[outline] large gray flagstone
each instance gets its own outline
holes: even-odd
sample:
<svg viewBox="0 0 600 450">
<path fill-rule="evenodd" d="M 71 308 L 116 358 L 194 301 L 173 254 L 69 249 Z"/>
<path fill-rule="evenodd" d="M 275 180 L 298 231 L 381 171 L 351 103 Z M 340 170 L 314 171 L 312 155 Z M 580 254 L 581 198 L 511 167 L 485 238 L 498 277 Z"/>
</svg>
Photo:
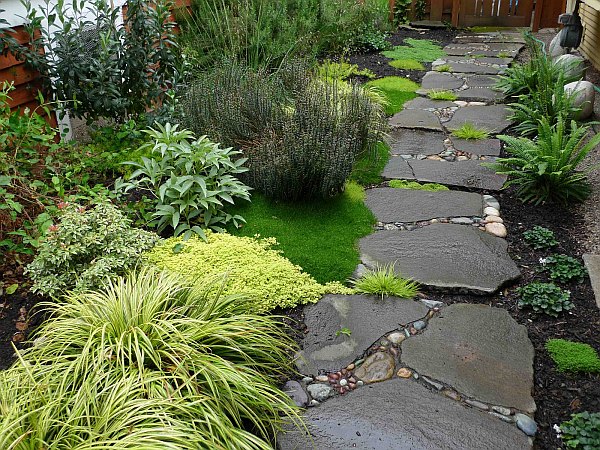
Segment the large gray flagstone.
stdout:
<svg viewBox="0 0 600 450">
<path fill-rule="evenodd" d="M 402 346 L 402 362 L 422 374 L 452 386 L 462 394 L 486 403 L 533 413 L 536 408 L 532 395 L 534 350 L 525 327 L 517 323 L 505 309 L 495 308 L 486 305 L 466 304 L 454 304 L 443 309 L 438 317 L 431 319 L 425 332 L 404 342 Z"/>
<path fill-rule="evenodd" d="M 413 109 L 409 110 L 406 109 L 399 112 L 389 119 L 389 125 L 392 127 L 396 127 L 416 129 L 422 129 L 443 131 L 443 129 L 438 117 L 432 112 L 424 110 Z"/>
<path fill-rule="evenodd" d="M 451 137 L 452 144 L 456 150 L 483 156 L 499 156 L 501 149 L 501 141 L 497 139 L 468 140 L 467 140 Z"/>
<path fill-rule="evenodd" d="M 481 161 L 473 160 L 451 162 L 443 161 L 410 159 L 406 160 L 400 157 L 391 157 L 381 176 L 388 179 L 404 179 L 438 183 L 453 186 L 492 190 L 500 190 L 507 179 L 505 175 L 496 174 L 493 170 L 483 166 Z"/>
<path fill-rule="evenodd" d="M 481 75 L 472 75 L 467 78 L 467 86 L 472 88 L 475 87 L 486 87 L 490 88 L 494 87 L 497 83 L 499 78 L 497 76 Z"/>
<path fill-rule="evenodd" d="M 433 392 L 411 380 L 395 379 L 362 387 L 346 395 L 333 398 L 318 407 L 307 409 L 303 415 L 310 436 L 303 429 L 287 427 L 287 433 L 279 434 L 277 445 L 280 450 L 344 450 L 353 448 L 365 450 L 527 450 L 531 448 L 528 438 L 513 425 L 505 423 L 486 413 L 467 407 Z M 428 349 L 434 353 L 436 349 Z"/>
<path fill-rule="evenodd" d="M 445 57 L 439 58 L 451 62 L 459 62 L 476 63 L 482 65 L 491 65 L 506 66 L 512 62 L 514 58 L 485 57 L 487 56 L 480 57 L 479 53 L 474 55 L 476 56 L 471 55 L 467 57 L 462 56 L 450 55 Z"/>
<path fill-rule="evenodd" d="M 483 216 L 483 198 L 480 194 L 460 191 L 442 191 L 432 192 L 417 190 L 390 188 L 374 188 L 366 191 L 366 204 L 376 217 L 378 221 L 387 223 L 394 222 L 413 222 L 429 220 L 435 218 L 474 216 Z"/>
<path fill-rule="evenodd" d="M 433 100 L 428 98 L 420 97 L 411 100 L 403 105 L 404 109 L 416 109 L 435 110 L 453 107 L 457 105 L 450 101 L 437 100 Z"/>
<path fill-rule="evenodd" d="M 488 88 L 484 87 L 476 87 L 474 88 L 468 88 L 463 90 L 455 91 L 458 100 L 469 101 L 489 102 L 493 102 L 503 100 L 504 96 L 501 92 Z"/>
<path fill-rule="evenodd" d="M 464 79 L 446 72 L 441 72 L 431 71 L 426 73 L 422 80 L 420 91 L 437 90 L 454 90 L 462 87 L 464 83 Z"/>
<path fill-rule="evenodd" d="M 488 105 L 486 106 L 469 106 L 458 109 L 454 114 L 451 120 L 445 123 L 447 129 L 453 131 L 468 123 L 472 124 L 491 133 L 500 133 L 510 126 L 513 122 L 509 119 L 510 113 L 505 105 Z"/>
<path fill-rule="evenodd" d="M 600 308 L 600 255 L 584 254 L 583 257 L 586 268 L 588 272 L 594 293 L 597 306 Z"/>
<path fill-rule="evenodd" d="M 495 67 L 487 65 L 483 65 L 472 63 L 465 63 L 449 61 L 447 63 L 450 67 L 450 73 L 471 74 L 488 74 L 493 75 L 497 74 L 502 73 L 503 69 L 498 67 Z"/>
<path fill-rule="evenodd" d="M 464 290 L 480 294 L 489 294 L 495 292 L 506 283 L 519 277 L 520 271 L 507 253 L 507 245 L 506 241 L 473 227 L 455 224 L 441 224 L 434 224 L 411 231 L 393 230 L 379 231 L 361 239 L 359 243 L 362 261 L 368 268 L 384 264 L 395 264 L 396 271 L 403 276 L 412 278 L 425 285 L 450 290 Z"/>
<path fill-rule="evenodd" d="M 402 327 L 411 322 L 424 318 L 428 312 L 428 308 L 418 301 L 388 297 L 383 300 L 376 296 L 352 295 L 327 295 L 316 304 L 307 306 L 304 311 L 307 330 L 296 363 L 300 372 L 307 375 L 340 370 L 355 360 L 378 339 L 387 333 Z M 349 329 L 350 335 L 339 331 L 343 329 Z"/>
<path fill-rule="evenodd" d="M 445 151 L 444 141 L 446 137 L 445 133 L 440 132 L 400 128 L 391 131 L 387 136 L 386 141 L 390 148 L 391 155 L 434 155 Z"/>
</svg>

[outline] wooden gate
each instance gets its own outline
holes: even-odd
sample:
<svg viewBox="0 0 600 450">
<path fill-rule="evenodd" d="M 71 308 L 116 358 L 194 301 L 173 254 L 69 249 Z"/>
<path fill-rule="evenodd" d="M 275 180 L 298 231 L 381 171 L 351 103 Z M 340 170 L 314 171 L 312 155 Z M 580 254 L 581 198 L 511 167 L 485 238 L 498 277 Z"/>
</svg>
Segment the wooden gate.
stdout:
<svg viewBox="0 0 600 450">
<path fill-rule="evenodd" d="M 531 25 L 534 2 L 534 0 L 454 0 L 454 9 L 458 11 L 458 26 L 463 27 L 480 26 L 515 27 L 528 27 Z"/>
</svg>

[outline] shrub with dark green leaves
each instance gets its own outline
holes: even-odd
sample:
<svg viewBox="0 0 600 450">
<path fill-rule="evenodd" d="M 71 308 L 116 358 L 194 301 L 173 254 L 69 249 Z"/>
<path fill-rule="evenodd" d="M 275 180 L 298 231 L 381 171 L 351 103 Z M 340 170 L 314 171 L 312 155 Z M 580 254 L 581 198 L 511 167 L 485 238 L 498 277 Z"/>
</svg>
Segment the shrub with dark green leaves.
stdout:
<svg viewBox="0 0 600 450">
<path fill-rule="evenodd" d="M 561 433 L 561 437 L 568 449 L 585 450 L 597 450 L 600 446 L 600 412 L 592 413 L 585 411 L 584 412 L 572 415 L 570 420 L 562 423 L 560 426 Z"/>
<path fill-rule="evenodd" d="M 530 230 L 524 232 L 523 236 L 528 245 L 534 248 L 535 250 L 548 249 L 558 245 L 558 242 L 553 231 L 547 228 L 536 225 Z"/>
<path fill-rule="evenodd" d="M 33 262 L 27 266 L 26 272 L 33 282 L 32 291 L 54 297 L 59 297 L 64 291 L 73 289 L 79 291 L 96 288 L 102 285 L 107 279 L 124 273 L 139 262 L 141 254 L 152 247 L 159 239 L 156 234 L 131 227 L 131 221 L 127 218 L 111 203 L 100 203 L 87 209 L 75 204 L 58 206 L 62 208 L 58 223 L 50 227 L 46 238 Z"/>
<path fill-rule="evenodd" d="M 542 260 L 543 270 L 549 273 L 551 279 L 562 283 L 566 283 L 573 280 L 582 281 L 587 272 L 583 264 L 578 259 L 563 254 L 558 255 L 553 255 Z"/>
<path fill-rule="evenodd" d="M 538 313 L 544 313 L 552 316 L 557 317 L 560 312 L 571 310 L 574 306 L 570 299 L 570 292 L 563 290 L 553 283 L 532 282 L 525 286 L 518 288 L 517 292 L 520 298 L 518 304 L 519 308 L 529 307 Z"/>
<path fill-rule="evenodd" d="M 588 344 L 570 341 L 562 339 L 549 339 L 546 343 L 546 348 L 557 365 L 559 371 L 582 372 L 588 373 L 593 372 L 600 372 L 600 359 L 594 348 Z"/>
</svg>

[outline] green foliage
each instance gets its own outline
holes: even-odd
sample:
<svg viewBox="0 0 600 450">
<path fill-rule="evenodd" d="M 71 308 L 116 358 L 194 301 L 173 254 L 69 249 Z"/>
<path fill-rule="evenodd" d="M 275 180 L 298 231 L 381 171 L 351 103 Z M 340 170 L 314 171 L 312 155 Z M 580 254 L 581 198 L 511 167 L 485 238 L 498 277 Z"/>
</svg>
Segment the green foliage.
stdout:
<svg viewBox="0 0 600 450">
<path fill-rule="evenodd" d="M 292 370 L 289 354 L 296 348 L 277 318 L 248 313 L 248 299 L 218 294 L 218 288 L 207 291 L 207 285 L 191 286 L 173 275 L 146 270 L 112 281 L 100 292 L 71 293 L 60 303 L 44 304 L 47 319 L 38 329 L 34 345 L 19 354 L 19 361 L 0 375 L 0 448 L 20 450 L 39 448 L 40 443 L 50 443 L 51 448 L 172 449 L 224 448 L 231 449 L 272 449 L 271 442 L 285 420 L 299 423 L 297 409 L 286 395 L 276 387 L 274 378 Z"/>
<path fill-rule="evenodd" d="M 518 304 L 519 308 L 530 307 L 536 312 L 543 313 L 556 317 L 562 312 L 572 309 L 574 305 L 570 300 L 570 292 L 560 289 L 557 285 L 550 283 L 533 282 L 517 289 L 520 298 Z"/>
<path fill-rule="evenodd" d="M 497 173 L 509 175 L 510 179 L 505 186 L 517 185 L 517 194 L 523 201 L 538 204 L 552 201 L 565 205 L 575 202 L 581 202 L 589 195 L 590 189 L 586 174 L 576 170 L 582 161 L 600 142 L 600 134 L 586 140 L 590 127 L 578 126 L 573 120 L 568 131 L 566 121 L 561 119 L 554 127 L 544 116 L 539 122 L 538 136 L 535 140 L 505 136 L 498 137 L 506 143 L 505 150 L 511 156 L 497 159 L 495 163 L 490 165 Z"/>
<path fill-rule="evenodd" d="M 350 337 L 352 333 L 350 329 L 346 327 L 344 327 L 337 331 L 336 332 L 336 336 L 344 335 Z"/>
<path fill-rule="evenodd" d="M 432 70 L 439 72 L 450 72 L 451 70 L 451 66 L 448 64 L 442 64 L 437 66 Z"/>
<path fill-rule="evenodd" d="M 446 186 L 435 183 L 419 183 L 414 181 L 404 180 L 390 180 L 389 183 L 389 187 L 393 188 L 406 189 L 421 190 L 434 192 L 437 191 L 446 191 L 450 189 Z"/>
<path fill-rule="evenodd" d="M 235 199 L 250 199 L 248 188 L 234 176 L 248 170 L 242 166 L 247 160 L 237 156 L 241 153 L 230 148 L 222 148 L 217 144 L 209 141 L 205 135 L 195 140 L 193 133 L 187 130 L 178 130 L 178 125 L 172 126 L 167 123 L 165 127 L 157 123 L 157 129 L 151 128 L 145 132 L 153 139 L 141 147 L 151 150 L 152 158 L 142 157 L 142 162 L 126 162 L 136 168 L 127 182 L 118 181 L 115 186 L 117 191 L 127 192 L 133 188 L 149 193 L 154 199 L 153 221 L 149 224 L 162 231 L 169 227 L 173 229 L 175 237 L 183 233 L 186 239 L 193 233 L 204 237 L 203 229 L 208 228 L 220 231 L 222 226 L 231 221 L 236 225 L 244 219 L 240 216 L 232 216 L 225 211 L 224 203 L 234 204 Z"/>
<path fill-rule="evenodd" d="M 427 95 L 430 99 L 434 100 L 453 101 L 457 99 L 458 97 L 454 92 L 446 90 L 430 90 Z M 469 124 L 465 124 L 462 128 L 462 129 L 464 133 L 464 127 Z"/>
<path fill-rule="evenodd" d="M 238 229 L 231 229 L 232 234 L 251 237 L 257 235 L 275 237 L 283 255 L 293 263 L 300 266 L 320 283 L 335 281 L 343 282 L 352 274 L 359 262 L 359 255 L 356 245 L 357 240 L 371 233 L 375 220 L 373 213 L 364 205 L 364 190 L 354 183 L 348 183 L 344 192 L 334 199 L 289 203 L 272 201 L 259 194 L 253 194 L 252 202 L 238 206 L 233 210 L 247 219 L 247 224 Z"/>
<path fill-rule="evenodd" d="M 532 230 L 524 231 L 523 236 L 528 245 L 532 247 L 536 250 L 545 250 L 553 247 L 558 245 L 554 232 L 547 228 L 535 225 Z"/>
<path fill-rule="evenodd" d="M 404 24 L 408 23 L 409 19 L 409 15 L 412 3 L 412 0 L 396 0 L 394 4 L 394 22 L 396 25 L 400 24 Z"/>
<path fill-rule="evenodd" d="M 415 16 L 416 20 L 423 20 L 425 17 L 426 12 L 427 2 L 426 0 L 416 0 L 415 3 Z"/>
<path fill-rule="evenodd" d="M 511 53 L 506 52 L 502 51 L 500 51 L 496 56 L 499 58 L 510 58 L 512 56 Z"/>
<path fill-rule="evenodd" d="M 356 292 L 363 294 L 375 294 L 380 295 L 382 299 L 386 296 L 393 296 L 401 298 L 410 299 L 416 296 L 419 291 L 419 284 L 413 281 L 397 275 L 394 265 L 390 264 L 375 269 L 368 272 L 359 278 L 350 280 Z"/>
<path fill-rule="evenodd" d="M 365 85 L 378 88 L 384 93 L 387 99 L 388 103 L 385 109 L 385 114 L 392 115 L 402 110 L 405 102 L 414 98 L 418 95 L 414 92 L 419 88 L 418 84 L 406 78 L 393 76 L 372 80 Z"/>
<path fill-rule="evenodd" d="M 420 62 L 413 59 L 397 59 L 389 62 L 389 65 L 393 67 L 398 69 L 411 70 L 415 70 L 424 71 L 425 67 Z"/>
<path fill-rule="evenodd" d="M 202 74 L 186 93 L 182 103 L 186 117 L 184 121 L 185 126 L 197 132 L 208 133 L 214 140 L 241 150 L 248 161 L 249 170 L 242 180 L 270 197 L 289 200 L 320 197 L 325 198 L 332 197 L 342 192 L 357 159 L 362 153 L 374 151 L 386 126 L 385 116 L 382 107 L 373 100 L 373 92 L 354 84 L 316 79 L 312 72 L 299 63 L 289 63 L 273 74 L 254 70 L 235 64 L 227 64 Z"/>
<path fill-rule="evenodd" d="M 441 47 L 433 41 L 429 40 L 408 38 L 403 41 L 407 45 L 396 46 L 391 50 L 381 52 L 385 57 L 396 60 L 401 59 L 412 59 L 421 62 L 432 62 L 445 55 Z"/>
<path fill-rule="evenodd" d="M 239 237 L 224 233 L 215 233 L 206 231 L 206 242 L 194 236 L 186 241 L 180 238 L 171 238 L 155 246 L 145 257 L 146 261 L 160 268 L 183 275 L 189 282 L 205 284 L 227 273 L 228 277 L 221 288 L 224 295 L 243 294 L 253 300 L 248 306 L 254 312 L 261 313 L 278 308 L 289 308 L 302 304 L 315 303 L 326 293 L 346 293 L 351 291 L 338 283 L 320 285 L 308 274 L 281 255 L 281 251 L 272 249 L 278 242 L 273 238 Z"/>
<path fill-rule="evenodd" d="M 595 373 L 600 372 L 600 359 L 594 349 L 588 344 L 570 341 L 562 339 L 549 339 L 546 343 L 545 347 L 561 372 L 574 372 Z"/>
<path fill-rule="evenodd" d="M 475 140 L 487 139 L 489 136 L 489 132 L 483 129 L 478 128 L 471 123 L 467 122 L 462 125 L 461 127 L 453 131 L 452 135 L 460 139 Z"/>
<path fill-rule="evenodd" d="M 107 279 L 123 273 L 137 264 L 142 253 L 150 248 L 157 242 L 158 238 L 155 234 L 130 227 L 130 221 L 111 203 L 100 203 L 87 210 L 79 205 L 63 204 L 57 225 L 51 226 L 33 262 L 27 267 L 26 272 L 33 282 L 32 291 L 59 298 L 66 290 L 73 289 L 79 291 L 96 288 L 102 285 Z"/>
<path fill-rule="evenodd" d="M 569 449 L 584 450 L 594 450 L 600 448 L 600 413 L 590 413 L 584 410 L 584 412 L 572 415 L 570 420 L 562 423 L 560 427 L 562 439 Z"/>
<path fill-rule="evenodd" d="M 346 81 L 354 76 L 363 76 L 369 79 L 375 78 L 377 76 L 369 69 L 359 69 L 358 65 L 350 63 L 342 57 L 339 61 L 332 61 L 329 59 L 324 60 L 317 68 L 317 75 L 325 80 L 332 81 Z"/>
<path fill-rule="evenodd" d="M 383 142 L 379 142 L 376 147 L 376 152 L 363 152 L 358 158 L 353 169 L 350 179 L 363 186 L 374 185 L 382 182 L 381 174 L 391 156 L 389 146 Z"/>
<path fill-rule="evenodd" d="M 583 264 L 577 259 L 563 254 L 558 255 L 553 255 L 542 260 L 543 270 L 548 272 L 551 279 L 562 283 L 566 283 L 575 280 L 581 282 L 586 274 L 586 270 Z"/>
</svg>

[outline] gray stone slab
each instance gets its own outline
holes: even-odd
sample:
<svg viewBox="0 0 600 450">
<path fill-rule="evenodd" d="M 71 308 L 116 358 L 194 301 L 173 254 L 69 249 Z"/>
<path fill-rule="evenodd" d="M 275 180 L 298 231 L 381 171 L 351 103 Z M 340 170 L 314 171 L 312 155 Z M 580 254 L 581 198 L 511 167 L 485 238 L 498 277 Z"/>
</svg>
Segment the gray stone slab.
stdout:
<svg viewBox="0 0 600 450">
<path fill-rule="evenodd" d="M 390 131 L 386 139 L 392 155 L 436 155 L 446 150 L 443 142 L 446 138 L 445 134 L 440 132 L 400 128 Z"/>
<path fill-rule="evenodd" d="M 495 86 L 498 81 L 498 77 L 494 76 L 484 75 L 474 75 L 467 78 L 467 87 L 487 87 L 491 88 L 491 87 Z"/>
<path fill-rule="evenodd" d="M 489 168 L 482 166 L 482 162 L 475 160 L 459 161 L 453 162 L 429 160 L 405 160 L 399 157 L 392 157 L 384 169 L 382 176 L 388 179 L 404 179 L 438 183 L 453 186 L 492 190 L 497 191 L 501 189 L 507 178 L 503 175 L 499 175 Z"/>
<path fill-rule="evenodd" d="M 470 123 L 491 133 L 501 133 L 513 123 L 509 120 L 510 113 L 505 105 L 489 105 L 487 106 L 469 106 L 458 109 L 454 114 L 451 120 L 445 123 L 446 128 L 452 131 L 457 129 L 466 123 Z"/>
<path fill-rule="evenodd" d="M 494 102 L 503 100 L 504 96 L 501 92 L 484 87 L 476 87 L 472 88 L 468 88 L 463 90 L 455 91 L 458 98 L 458 100 L 469 101 Z"/>
<path fill-rule="evenodd" d="M 489 294 L 494 292 L 507 282 L 518 278 L 520 274 L 519 270 L 507 253 L 507 241 L 475 228 L 456 224 L 433 224 L 413 231 L 390 230 L 379 231 L 361 239 L 359 243 L 362 262 L 368 267 L 394 263 L 398 273 L 412 278 L 425 285 L 450 290 L 464 290 L 480 294 Z"/>
<path fill-rule="evenodd" d="M 583 257 L 585 265 L 587 269 L 595 296 L 597 306 L 600 308 L 600 255 L 584 254 Z"/>
<path fill-rule="evenodd" d="M 416 129 L 422 129 L 443 131 L 443 129 L 438 117 L 432 112 L 424 110 L 416 110 L 413 109 L 409 110 L 402 110 L 389 119 L 389 123 L 391 127 L 396 127 Z"/>
<path fill-rule="evenodd" d="M 426 73 L 422 80 L 421 85 L 421 90 L 427 91 L 432 89 L 441 90 L 452 90 L 457 89 L 463 86 L 464 80 L 449 73 L 441 72 L 431 71 Z"/>
<path fill-rule="evenodd" d="M 456 150 L 483 156 L 499 156 L 501 149 L 501 141 L 497 139 L 470 140 L 460 139 L 455 137 L 451 137 L 452 143 Z"/>
<path fill-rule="evenodd" d="M 506 66 L 514 60 L 511 58 L 487 57 L 486 56 L 480 57 L 480 54 L 475 54 L 475 56 L 471 55 L 465 57 L 465 56 L 450 55 L 446 57 L 440 58 L 450 62 L 462 62 L 475 63 L 481 65 L 491 65 Z"/>
<path fill-rule="evenodd" d="M 345 396 L 338 396 L 317 407 L 305 411 L 304 418 L 310 436 L 299 428 L 288 428 L 289 432 L 279 435 L 277 445 L 280 450 L 343 450 L 353 448 L 365 450 L 527 450 L 531 448 L 528 438 L 514 426 L 503 422 L 484 412 L 467 407 L 433 392 L 411 380 L 395 379 L 363 387 Z"/>
<path fill-rule="evenodd" d="M 376 296 L 348 295 L 327 295 L 316 304 L 306 307 L 304 313 L 308 332 L 304 337 L 302 348 L 296 363 L 300 372 L 306 375 L 340 370 L 362 355 L 364 351 L 383 335 L 408 323 L 422 318 L 427 314 L 428 308 L 420 302 L 390 297 L 383 300 Z M 350 336 L 338 331 L 347 327 L 351 332 Z"/>
<path fill-rule="evenodd" d="M 491 50 L 483 50 L 476 47 L 464 46 L 456 47 L 448 46 L 444 48 L 444 50 L 448 56 L 476 56 L 493 57 L 497 57 L 502 52 Z M 508 54 L 511 59 L 513 59 L 517 56 L 518 52 L 514 50 L 512 51 L 503 51 L 504 54 Z"/>
<path fill-rule="evenodd" d="M 396 222 L 414 222 L 446 217 L 483 216 L 483 198 L 481 194 L 457 191 L 446 191 L 430 192 L 418 190 L 387 188 L 375 188 L 366 191 L 366 204 L 376 216 L 377 220 L 385 223 Z"/>
<path fill-rule="evenodd" d="M 450 73 L 481 74 L 488 74 L 493 75 L 498 74 L 503 72 L 501 68 L 484 65 L 466 63 L 454 62 L 450 61 L 447 63 L 450 67 Z"/>
<path fill-rule="evenodd" d="M 484 32 L 486 33 L 468 34 L 460 34 L 455 37 L 455 41 L 459 43 L 469 42 L 470 43 L 506 43 L 525 44 L 525 39 L 521 33 L 497 32 Z"/>
<path fill-rule="evenodd" d="M 505 309 L 495 308 L 486 305 L 466 304 L 454 304 L 443 309 L 438 317 L 431 319 L 425 333 L 405 341 L 402 346 L 402 362 L 420 373 L 454 387 L 458 392 L 489 404 L 515 408 L 523 412 L 534 413 L 536 406 L 532 397 L 534 348 L 528 337 L 527 328 L 517 323 Z"/>
<path fill-rule="evenodd" d="M 447 108 L 452 107 L 457 107 L 452 101 L 434 100 L 427 98 L 422 97 L 418 97 L 412 100 L 411 100 L 403 105 L 404 109 L 423 109 L 427 110 L 429 109 L 434 110 Z"/>
</svg>

